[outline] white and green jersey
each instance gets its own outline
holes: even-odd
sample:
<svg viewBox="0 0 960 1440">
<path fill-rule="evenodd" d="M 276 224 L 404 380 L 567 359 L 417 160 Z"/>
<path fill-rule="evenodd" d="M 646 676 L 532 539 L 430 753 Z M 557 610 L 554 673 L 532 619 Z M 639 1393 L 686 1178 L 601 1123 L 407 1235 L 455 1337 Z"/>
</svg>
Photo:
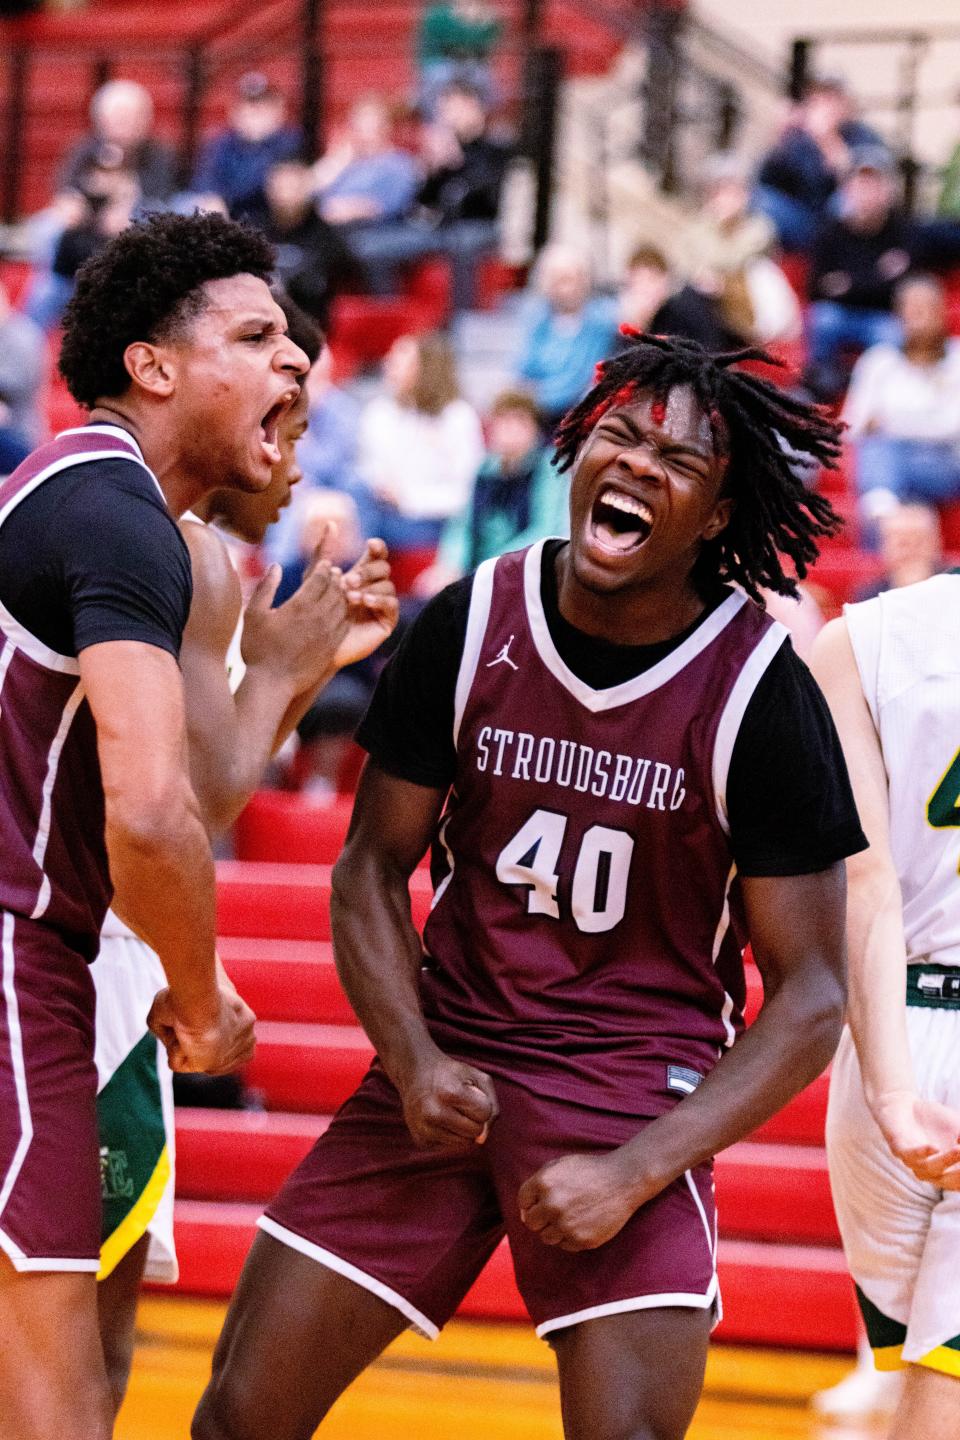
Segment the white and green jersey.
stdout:
<svg viewBox="0 0 960 1440">
<path fill-rule="evenodd" d="M 845 607 L 845 617 L 864 693 L 878 733 L 889 778 L 890 839 L 894 864 L 901 883 L 907 963 L 932 962 L 960 966 L 960 573 L 949 573 Z"/>
<path fill-rule="evenodd" d="M 153 997 L 167 983 L 158 956 L 110 909 L 102 927 L 100 952 L 91 969 L 97 992 L 95 1057 L 98 1073 L 98 1106 L 103 1214 L 100 1279 L 105 1279 L 146 1232 L 150 1239 L 145 1278 L 160 1283 L 174 1283 L 178 1277 L 173 1227 L 175 1137 L 172 1077 L 163 1048 L 145 1025 Z M 226 657 L 230 689 L 235 692 L 245 671 L 240 648 L 242 611 Z M 190 512 L 184 518 L 201 525 L 205 523 Z"/>
</svg>

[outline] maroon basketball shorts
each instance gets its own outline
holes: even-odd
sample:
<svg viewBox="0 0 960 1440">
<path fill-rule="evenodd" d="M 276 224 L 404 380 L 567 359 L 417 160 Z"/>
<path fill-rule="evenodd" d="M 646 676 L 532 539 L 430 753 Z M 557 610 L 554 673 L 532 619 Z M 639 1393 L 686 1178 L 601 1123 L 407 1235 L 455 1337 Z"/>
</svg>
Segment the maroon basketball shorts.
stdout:
<svg viewBox="0 0 960 1440">
<path fill-rule="evenodd" d="M 95 988 L 86 961 L 51 928 L 2 911 L 2 985 L 0 989 L 0 1247 L 18 1271 L 98 1271 L 101 1218 L 101 1190 L 96 1105 L 97 1076 L 94 1061 Z"/>
<path fill-rule="evenodd" d="M 494 1078 L 500 1111 L 487 1140 L 464 1156 L 415 1148 L 405 1124 L 397 1092 L 379 1067 L 374 1066 L 259 1221 L 266 1233 L 358 1283 L 394 1306 L 424 1335 L 433 1339 L 458 1305 L 506 1232 L 520 1290 L 540 1335 L 595 1317 L 664 1305 L 711 1309 L 719 1319 L 714 1195 L 710 1165 L 688 1172 L 640 1209 L 614 1238 L 596 1249 L 571 1254 L 545 1244 L 521 1222 L 517 1198 L 521 1185 L 547 1162 L 569 1153 L 612 1150 L 636 1134 L 647 1121 L 626 1115 L 583 1108 Z"/>
</svg>

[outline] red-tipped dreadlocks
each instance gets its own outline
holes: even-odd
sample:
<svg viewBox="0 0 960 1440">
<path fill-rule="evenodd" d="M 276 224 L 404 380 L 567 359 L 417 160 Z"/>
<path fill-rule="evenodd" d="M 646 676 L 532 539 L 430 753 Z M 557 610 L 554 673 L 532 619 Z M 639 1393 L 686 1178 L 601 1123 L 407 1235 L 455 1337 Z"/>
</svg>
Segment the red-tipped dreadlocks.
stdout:
<svg viewBox="0 0 960 1440">
<path fill-rule="evenodd" d="M 825 497 L 805 490 L 796 461 L 808 459 L 820 466 L 834 469 L 839 461 L 841 427 L 820 410 L 793 397 L 770 382 L 735 366 L 748 359 L 776 364 L 767 353 L 754 347 L 713 356 L 694 341 L 643 334 L 624 326 L 620 332 L 632 342 L 623 353 L 597 366 L 595 387 L 562 419 L 555 436 L 557 468 L 567 470 L 603 415 L 646 393 L 662 411 L 653 421 L 661 425 L 670 391 L 677 386 L 689 386 L 709 420 L 715 451 L 729 459 L 724 487 L 735 502 L 730 523 L 718 537 L 703 544 L 693 576 L 699 582 L 733 581 L 757 599 L 761 586 L 785 594 L 796 594 L 796 581 L 781 563 L 785 555 L 801 580 L 818 554 L 817 539 L 835 533 L 842 522 Z"/>
</svg>

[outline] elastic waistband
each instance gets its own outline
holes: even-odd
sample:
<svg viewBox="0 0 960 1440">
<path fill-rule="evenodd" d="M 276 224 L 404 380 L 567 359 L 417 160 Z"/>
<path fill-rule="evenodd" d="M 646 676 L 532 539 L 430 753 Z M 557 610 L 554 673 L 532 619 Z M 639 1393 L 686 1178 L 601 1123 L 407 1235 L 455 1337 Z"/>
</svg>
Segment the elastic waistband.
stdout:
<svg viewBox="0 0 960 1440">
<path fill-rule="evenodd" d="M 960 1010 L 960 967 L 953 967 L 923 963 L 909 965 L 907 969 L 906 1002 L 908 1006 L 951 1009 Z"/>
</svg>

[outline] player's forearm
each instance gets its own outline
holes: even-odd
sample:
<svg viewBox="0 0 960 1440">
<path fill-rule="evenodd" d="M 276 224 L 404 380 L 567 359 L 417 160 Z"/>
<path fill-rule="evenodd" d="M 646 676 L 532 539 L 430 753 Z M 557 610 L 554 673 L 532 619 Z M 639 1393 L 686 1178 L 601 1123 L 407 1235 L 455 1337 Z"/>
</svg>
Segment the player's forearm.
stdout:
<svg viewBox="0 0 960 1440">
<path fill-rule="evenodd" d="M 270 760 L 278 747 L 278 734 L 287 712 L 295 702 L 292 685 L 283 676 L 267 670 L 250 667 L 234 696 L 235 720 L 225 733 L 220 729 L 210 744 L 197 743 L 199 738 L 192 730 L 190 740 L 190 760 L 191 774 L 207 830 L 211 836 L 221 835 L 232 825 L 260 783 Z"/>
<path fill-rule="evenodd" d="M 885 1094 L 915 1090 L 915 1083 L 907 1036 L 905 990 L 905 952 L 901 892 L 895 872 L 869 851 L 848 861 L 848 948 L 849 992 L 847 1016 L 858 1053 L 867 1101 L 872 1106 Z"/>
<path fill-rule="evenodd" d="M 844 992 L 831 967 L 813 958 L 802 974 L 788 976 L 764 1006 L 759 1017 L 723 1057 L 695 1091 L 623 1147 L 621 1156 L 642 1203 L 688 1170 L 751 1134 L 824 1070 L 836 1049 L 842 1027 Z"/>
<path fill-rule="evenodd" d="M 423 948 L 411 918 L 408 876 L 381 859 L 351 855 L 349 847 L 334 868 L 331 911 L 335 959 L 339 978 L 354 1010 L 374 1046 L 388 1076 L 399 1088 L 413 1071 L 438 1049 L 427 1031 L 418 990 Z"/>
<path fill-rule="evenodd" d="M 332 667 L 318 684 L 299 694 L 291 701 L 276 731 L 272 748 L 272 755 L 276 753 L 296 728 L 337 671 L 336 667 Z"/>
<path fill-rule="evenodd" d="M 115 908 L 159 955 L 170 987 L 183 1011 L 199 1022 L 219 1008 L 215 967 L 215 875 L 210 847 L 196 800 L 184 779 L 169 796 L 138 804 L 107 802 L 106 837 L 111 876 L 115 889 Z"/>
</svg>

